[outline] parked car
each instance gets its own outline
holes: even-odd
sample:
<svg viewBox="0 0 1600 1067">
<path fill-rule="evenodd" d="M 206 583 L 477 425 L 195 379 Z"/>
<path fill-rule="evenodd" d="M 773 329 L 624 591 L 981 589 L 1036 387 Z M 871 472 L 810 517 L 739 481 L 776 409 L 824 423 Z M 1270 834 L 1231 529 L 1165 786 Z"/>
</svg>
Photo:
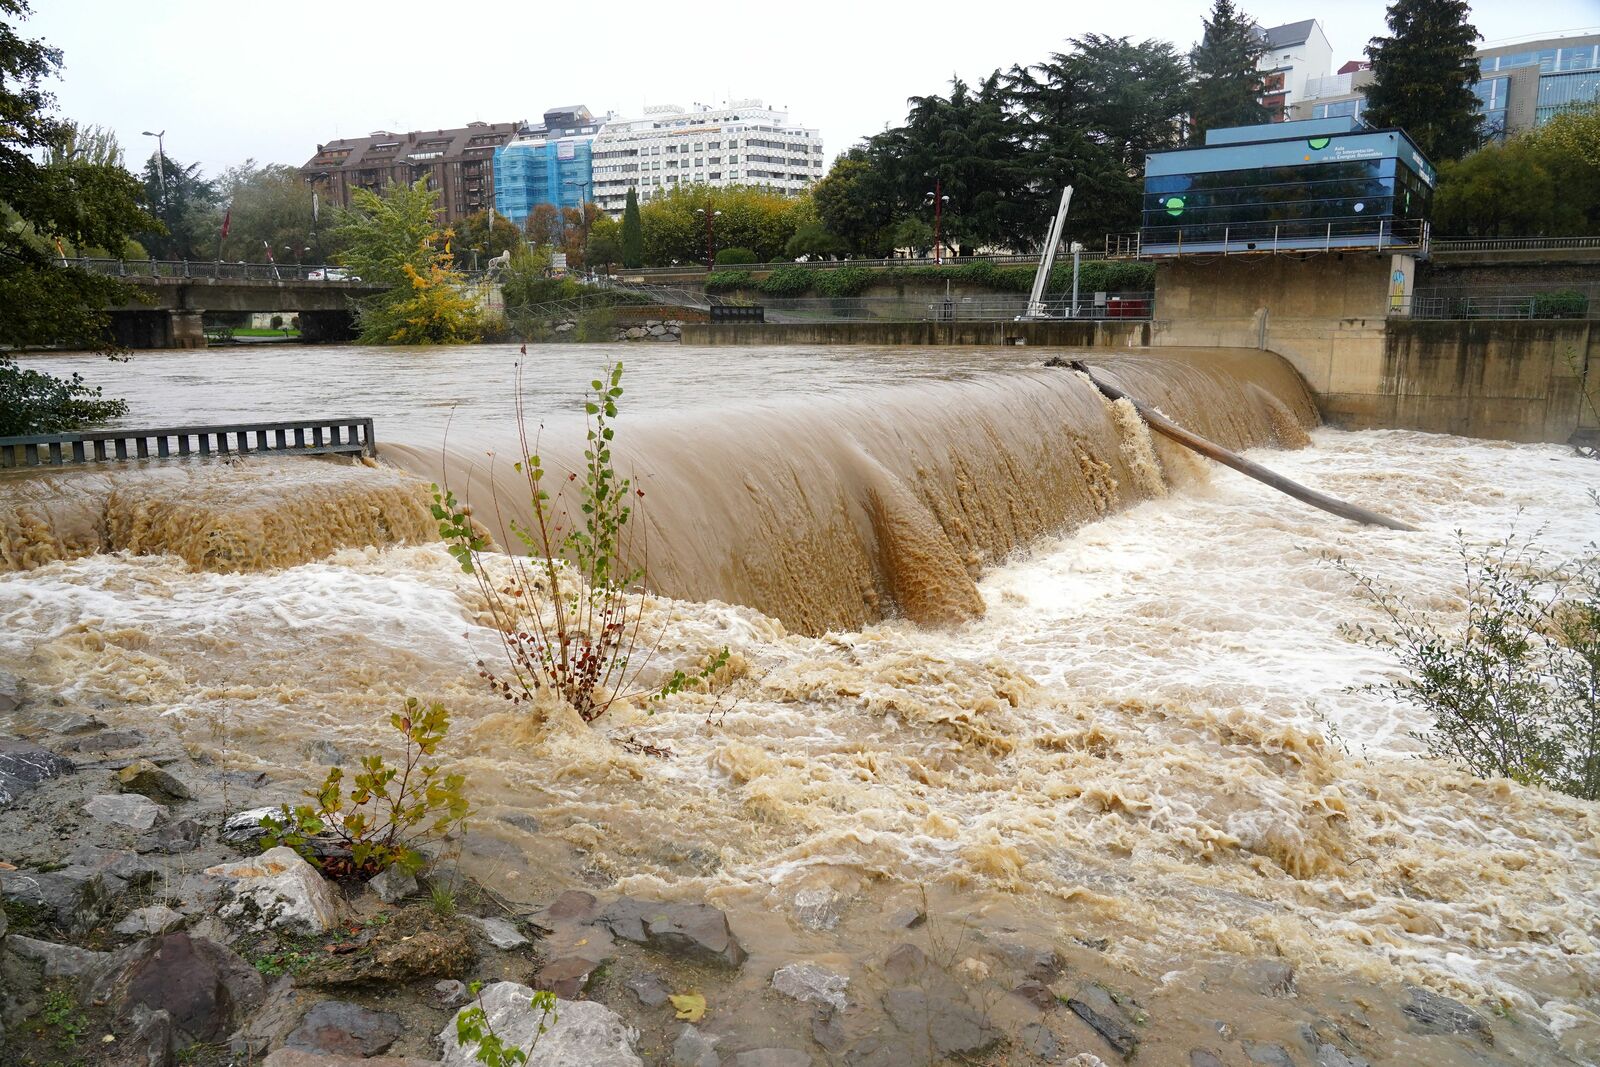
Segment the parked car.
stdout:
<svg viewBox="0 0 1600 1067">
<path fill-rule="evenodd" d="M 308 280 L 346 281 L 357 282 L 363 280 L 358 276 L 353 275 L 348 271 L 341 268 L 328 268 L 310 271 L 307 275 Z"/>
</svg>

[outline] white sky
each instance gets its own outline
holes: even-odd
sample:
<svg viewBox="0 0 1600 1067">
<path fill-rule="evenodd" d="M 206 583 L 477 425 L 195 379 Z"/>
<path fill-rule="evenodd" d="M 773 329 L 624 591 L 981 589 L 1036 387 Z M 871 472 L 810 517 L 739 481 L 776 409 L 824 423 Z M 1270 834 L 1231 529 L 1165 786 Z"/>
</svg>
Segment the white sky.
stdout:
<svg viewBox="0 0 1600 1067">
<path fill-rule="evenodd" d="M 405 131 L 539 117 L 546 108 L 581 102 L 597 113 L 637 114 L 644 104 L 708 102 L 753 96 L 790 109 L 792 119 L 821 130 L 828 157 L 905 116 L 907 96 L 944 92 L 953 73 L 973 81 L 998 67 L 1038 60 L 1084 32 L 1164 39 L 1186 50 L 1199 34 L 1211 0 L 1138 0 L 1116 3 L 839 0 L 667 3 L 614 0 L 598 5 L 530 0 L 386 0 L 34 0 L 35 14 L 20 30 L 63 49 L 66 63 L 57 95 L 64 117 L 114 128 L 133 162 L 144 159 L 155 147 L 140 131 L 165 129 L 167 152 L 212 174 L 245 158 L 302 165 L 321 141 L 379 130 Z M 1318 17 L 1334 46 L 1334 66 L 1360 55 L 1368 37 L 1384 32 L 1385 0 L 1247 0 L 1241 6 L 1265 26 Z M 1487 42 L 1600 26 L 1600 0 L 1478 0 L 1472 18 Z"/>
</svg>

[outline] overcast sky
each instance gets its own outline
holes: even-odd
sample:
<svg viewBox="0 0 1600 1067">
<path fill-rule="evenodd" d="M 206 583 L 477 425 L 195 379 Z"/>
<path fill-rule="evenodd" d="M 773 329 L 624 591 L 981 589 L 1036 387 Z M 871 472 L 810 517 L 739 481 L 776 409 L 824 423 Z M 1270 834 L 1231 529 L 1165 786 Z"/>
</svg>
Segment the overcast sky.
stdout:
<svg viewBox="0 0 1600 1067">
<path fill-rule="evenodd" d="M 944 91 L 953 74 L 973 81 L 998 67 L 1039 60 L 1072 36 L 1090 33 L 1168 40 L 1186 50 L 1199 34 L 1210 0 L 1140 0 L 1118 3 L 826 0 L 778 3 L 701 0 L 685 4 L 616 0 L 594 5 L 523 0 L 340 2 L 336 0 L 33 0 L 35 14 L 21 29 L 64 50 L 66 64 L 56 93 L 64 117 L 114 128 L 132 161 L 145 158 L 155 145 L 140 132 L 165 130 L 168 154 L 213 173 L 246 158 L 303 165 L 319 142 L 378 130 L 405 131 L 539 117 L 549 107 L 582 102 L 593 111 L 635 115 L 646 104 L 709 102 L 754 96 L 790 110 L 793 120 L 820 129 L 829 157 L 904 117 L 906 97 Z M 1252 0 L 1241 5 L 1265 26 L 1318 17 L 1333 44 L 1336 67 L 1384 29 L 1385 0 Z M 1478 0 L 1473 20 L 1487 42 L 1600 26 L 1600 0 Z"/>
</svg>

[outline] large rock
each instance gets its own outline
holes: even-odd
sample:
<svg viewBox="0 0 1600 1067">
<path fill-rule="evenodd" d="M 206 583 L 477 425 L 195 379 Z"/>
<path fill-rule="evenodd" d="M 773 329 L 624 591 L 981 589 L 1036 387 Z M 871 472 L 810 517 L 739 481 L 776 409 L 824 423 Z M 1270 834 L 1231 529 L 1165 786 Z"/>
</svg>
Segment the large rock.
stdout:
<svg viewBox="0 0 1600 1067">
<path fill-rule="evenodd" d="M 725 914 L 716 908 L 702 904 L 650 902 L 622 896 L 600 914 L 599 922 L 619 937 L 669 953 L 683 955 L 737 967 L 745 960 L 746 953 L 730 929 Z"/>
<path fill-rule="evenodd" d="M 83 806 L 85 813 L 97 820 L 136 831 L 150 830 L 166 814 L 166 809 L 143 795 L 135 794 L 104 794 L 89 798 Z"/>
<path fill-rule="evenodd" d="M 362 935 L 364 941 L 357 951 L 327 959 L 296 977 L 301 987 L 334 989 L 380 984 L 401 984 L 423 979 L 457 978 L 465 976 L 476 955 L 469 937 L 455 926 L 423 909 L 409 909 L 399 913 L 394 921 L 382 927 L 369 927 Z"/>
<path fill-rule="evenodd" d="M 719 1039 L 715 1036 L 706 1034 L 689 1024 L 685 1024 L 674 1044 L 670 1061 L 671 1067 L 720 1067 L 720 1058 L 715 1050 Z"/>
<path fill-rule="evenodd" d="M 557 1000 L 554 1023 L 529 1006 L 535 990 L 517 983 L 499 982 L 484 989 L 480 997 L 490 1026 L 505 1043 L 526 1050 L 533 1045 L 526 1067 L 644 1067 L 632 1046 L 638 1035 L 612 1010 L 595 1002 Z M 457 1023 L 454 1017 L 438 1035 L 445 1051 L 441 1067 L 478 1067 L 475 1043 L 464 1047 L 457 1043 Z M 548 1028 L 533 1047 L 534 1037 L 542 1021 Z"/>
<path fill-rule="evenodd" d="M 774 972 L 771 983 L 775 990 L 800 1001 L 824 1004 L 842 1010 L 846 1004 L 844 991 L 849 982 L 848 978 L 809 962 L 788 964 Z"/>
<path fill-rule="evenodd" d="M 397 866 L 391 866 L 368 881 L 367 886 L 379 899 L 386 903 L 396 903 L 418 892 L 420 888 L 414 876 Z"/>
<path fill-rule="evenodd" d="M 265 998 L 265 984 L 256 969 L 226 947 L 204 938 L 193 938 L 181 931 L 137 943 L 116 954 L 102 975 L 93 984 L 90 994 L 91 1003 L 107 1007 L 116 1017 L 127 1017 L 141 1004 L 152 1011 L 166 1011 L 185 1043 L 216 1041 L 231 1033 Z"/>
<path fill-rule="evenodd" d="M 221 828 L 220 836 L 223 841 L 238 844 L 258 840 L 266 833 L 260 821 L 267 816 L 280 816 L 283 811 L 280 807 L 271 806 L 250 809 L 233 814 L 225 819 Z"/>
<path fill-rule="evenodd" d="M 158 904 L 133 910 L 114 927 L 114 932 L 127 935 L 144 936 L 154 934 L 162 934 L 183 924 L 184 918 L 182 914 L 164 905 Z"/>
<path fill-rule="evenodd" d="M 553 992 L 561 999 L 575 999 L 585 990 L 593 974 L 600 966 L 599 962 L 580 956 L 565 956 L 551 961 L 541 968 L 534 980 L 534 988 Z"/>
<path fill-rule="evenodd" d="M 1067 1002 L 1070 1009 L 1099 1034 L 1122 1056 L 1131 1057 L 1138 1043 L 1131 1016 L 1109 992 L 1097 984 L 1091 983 L 1082 988 Z"/>
<path fill-rule="evenodd" d="M 143 733 L 137 730 L 113 730 L 100 732 L 89 737 L 80 738 L 63 745 L 67 750 L 87 754 L 98 754 L 143 745 L 147 739 Z"/>
<path fill-rule="evenodd" d="M 1400 1008 L 1410 1021 L 1410 1028 L 1416 1032 L 1434 1034 L 1469 1034 L 1487 1042 L 1492 1042 L 1492 1032 L 1484 1019 L 1471 1009 L 1455 1000 L 1416 986 L 1407 986 L 1405 990 L 1408 1000 Z"/>
<path fill-rule="evenodd" d="M 370 1058 L 319 1053 L 304 1049 L 284 1047 L 277 1050 L 260 1062 L 260 1067 L 440 1067 L 437 1061 L 400 1057 L 381 1056 Z"/>
<path fill-rule="evenodd" d="M 167 854 L 180 854 L 190 852 L 198 846 L 202 832 L 200 824 L 192 819 L 184 819 L 159 826 L 140 835 L 135 844 L 136 850 L 142 853 L 157 852 Z"/>
<path fill-rule="evenodd" d="M 884 998 L 885 1007 L 895 1026 L 913 1042 L 920 1044 L 925 1041 L 930 1054 L 946 1058 L 977 1054 L 997 1044 L 1003 1036 L 967 1005 L 956 1000 L 928 994 L 919 989 L 905 988 L 890 991 Z"/>
<path fill-rule="evenodd" d="M 229 901 L 219 911 L 224 918 L 244 918 L 252 920 L 258 929 L 270 927 L 306 934 L 325 933 L 342 919 L 344 908 L 333 886 L 324 880 L 317 870 L 290 848 L 278 846 L 253 859 L 210 867 L 204 873 L 218 882 Z"/>
<path fill-rule="evenodd" d="M 147 760 L 140 759 L 130 764 L 117 773 L 116 779 L 118 786 L 123 793 L 139 794 L 157 801 L 169 802 L 193 799 L 193 793 L 176 777 Z"/>
<path fill-rule="evenodd" d="M 110 958 L 110 954 L 31 938 L 14 933 L 5 940 L 4 945 L 6 950 L 17 956 L 40 964 L 45 978 L 65 978 L 76 979 L 98 971 Z"/>
<path fill-rule="evenodd" d="M 298 1028 L 286 1036 L 285 1045 L 325 1053 L 364 1057 L 375 1056 L 386 1051 L 402 1034 L 401 1018 L 393 1013 L 372 1011 L 348 1002 L 330 1000 L 317 1003 L 306 1015 Z"/>
<path fill-rule="evenodd" d="M 122 1034 L 110 1052 L 108 1063 L 111 1067 L 173 1067 L 176 1063 L 175 1048 L 176 1029 L 169 1013 L 162 1010 L 152 1010 L 139 1004 L 134 1009 L 128 1023 L 128 1032 Z"/>
<path fill-rule="evenodd" d="M 22 794 L 37 787 L 41 782 L 73 773 L 75 768 L 72 761 L 33 744 L 19 741 L 0 741 L 0 807 L 5 807 L 13 802 Z M 3 686 L 0 686 L 0 702 L 4 701 Z"/>
<path fill-rule="evenodd" d="M 265 1001 L 228 1039 L 230 1049 L 236 1061 L 253 1064 L 270 1048 L 281 1045 L 288 1035 L 298 1027 L 305 1012 L 304 995 L 297 991 L 293 977 L 281 977 L 268 991 Z"/>
<path fill-rule="evenodd" d="M 45 912 L 55 926 L 68 930 L 88 930 L 113 912 L 118 898 L 129 889 L 147 886 L 159 876 L 158 868 L 131 852 L 83 846 L 67 856 L 65 867 L 52 871 L 19 871 L 8 874 L 0 886 L 0 897 Z"/>
<path fill-rule="evenodd" d="M 488 917 L 462 916 L 462 918 L 477 928 L 481 935 L 495 947 L 502 950 L 509 950 L 528 944 L 529 939 L 520 932 L 514 924 L 502 918 L 496 917 Z"/>
</svg>

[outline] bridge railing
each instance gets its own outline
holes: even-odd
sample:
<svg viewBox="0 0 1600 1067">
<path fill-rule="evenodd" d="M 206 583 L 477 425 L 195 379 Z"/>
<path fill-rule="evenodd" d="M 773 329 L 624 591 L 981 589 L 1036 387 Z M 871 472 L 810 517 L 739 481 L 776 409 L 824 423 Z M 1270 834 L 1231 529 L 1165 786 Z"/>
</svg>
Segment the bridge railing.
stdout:
<svg viewBox="0 0 1600 1067">
<path fill-rule="evenodd" d="M 355 282 L 360 280 L 345 268 L 326 264 L 288 264 L 145 259 L 139 260 L 82 257 L 61 259 L 60 264 L 94 273 L 132 278 L 212 279 L 221 280 L 272 281 Z"/>
<path fill-rule="evenodd" d="M 342 454 L 375 455 L 373 418 L 339 417 L 285 422 L 136 429 L 116 429 L 57 434 L 0 437 L 0 469 L 87 464 L 107 461 L 184 456 L 229 456 L 254 453 L 295 454 Z"/>
<path fill-rule="evenodd" d="M 1519 286 L 1423 287 L 1406 296 L 1395 298 L 1390 309 L 1390 317 L 1436 320 L 1489 319 L 1582 319 L 1600 316 L 1600 283 L 1552 283 L 1542 286 Z"/>
<path fill-rule="evenodd" d="M 1577 236 L 1571 237 L 1454 238 L 1435 238 L 1432 242 L 1433 252 L 1478 251 L 1533 251 L 1590 248 L 1600 248 L 1600 236 Z"/>
<path fill-rule="evenodd" d="M 714 269 L 721 271 L 768 272 L 782 268 L 800 266 L 812 269 L 924 267 L 944 266 L 953 267 L 981 262 L 1002 266 L 1037 266 L 1040 258 L 1035 254 L 982 254 L 962 257 L 947 256 L 940 262 L 931 257 L 907 257 L 878 259 L 858 258 L 838 260 L 781 261 L 722 265 Z M 681 276 L 685 274 L 705 273 L 704 264 L 691 263 L 677 266 L 619 269 L 615 272 L 621 276 Z M 1080 254 L 1085 260 L 1109 258 L 1104 251 L 1085 251 Z"/>
</svg>

